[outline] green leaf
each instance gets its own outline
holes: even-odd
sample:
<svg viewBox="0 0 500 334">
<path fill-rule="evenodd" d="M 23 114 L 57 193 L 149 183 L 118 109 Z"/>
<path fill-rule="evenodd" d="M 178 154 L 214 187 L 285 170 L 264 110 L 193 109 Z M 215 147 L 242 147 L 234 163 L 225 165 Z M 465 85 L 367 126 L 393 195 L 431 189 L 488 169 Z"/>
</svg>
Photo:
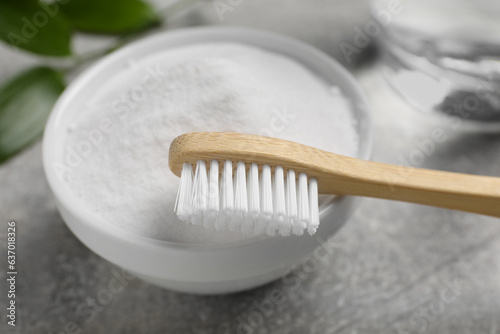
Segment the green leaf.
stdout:
<svg viewBox="0 0 500 334">
<path fill-rule="evenodd" d="M 61 73 L 47 67 L 36 67 L 20 74 L 3 85 L 0 89 L 0 162 L 4 161 L 15 154 L 20 151 L 37 138 L 43 131 L 46 121 L 55 102 L 65 87 Z"/>
<path fill-rule="evenodd" d="M 148 4 L 140 0 L 68 0 L 67 4 L 62 5 L 61 9 L 70 20 L 76 29 L 83 31 L 94 33 L 115 34 L 122 34 L 136 32 L 157 24 L 160 22 L 159 17 L 153 8 Z"/>
<path fill-rule="evenodd" d="M 18 47 L 39 54 L 53 56 L 65 56 L 71 54 L 70 42 L 71 38 L 72 28 L 69 22 L 60 12 L 61 5 L 57 3 L 51 4 L 43 4 L 35 0 L 9 0 L 11 1 L 0 0 L 0 39 L 15 47 Z"/>
</svg>

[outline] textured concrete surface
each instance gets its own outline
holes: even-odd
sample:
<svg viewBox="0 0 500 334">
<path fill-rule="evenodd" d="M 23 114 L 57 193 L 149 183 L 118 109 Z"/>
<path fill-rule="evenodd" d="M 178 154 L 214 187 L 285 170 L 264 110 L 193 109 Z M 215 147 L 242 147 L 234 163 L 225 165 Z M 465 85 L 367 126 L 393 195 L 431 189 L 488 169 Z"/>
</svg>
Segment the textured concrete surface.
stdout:
<svg viewBox="0 0 500 334">
<path fill-rule="evenodd" d="M 5 282 L 7 220 L 16 220 L 18 224 L 18 320 L 16 328 L 7 327 L 5 319 L 6 284 L 0 284 L 0 333 L 238 333 L 311 333 L 500 333 L 500 220 L 481 216 L 403 203 L 366 199 L 349 223 L 334 237 L 336 251 L 320 262 L 308 262 L 288 278 L 251 291 L 223 296 L 196 296 L 167 291 L 127 276 L 121 277 L 126 287 L 103 300 L 103 293 L 114 276 L 121 276 L 119 270 L 90 251 L 73 236 L 59 216 L 42 170 L 40 142 L 0 167 L 0 233 L 1 239 L 0 281 Z M 380 76 L 380 65 L 375 62 L 355 72 L 367 94 L 374 113 L 374 160 L 402 164 L 416 162 L 423 167 L 462 172 L 500 176 L 500 132 L 477 130 L 464 123 L 457 124 L 444 117 L 421 114 L 411 109 L 393 93 Z M 357 24 L 364 24 L 366 9 L 360 2 L 350 9 L 356 19 L 337 22 L 333 1 L 313 1 L 292 10 L 286 6 L 299 1 L 257 2 L 243 1 L 223 23 L 251 25 L 282 31 L 306 40 L 337 56 L 337 39 L 328 34 L 338 23 L 346 34 Z M 0 51 L 0 74 L 2 80 L 36 60 L 23 54 L 15 55 L 4 46 Z M 171 23 L 175 26 L 218 23 L 211 7 L 204 6 L 188 12 Z M 425 146 L 434 130 L 444 131 L 445 142 Z M 86 303 L 100 297 L 104 302 L 89 307 Z M 340 1 L 342 8 L 347 8 L 348 1 Z M 315 24 L 309 26 L 303 15 Z M 341 17 L 351 15 L 343 9 Z M 323 11 L 315 5 L 329 7 Z"/>
</svg>

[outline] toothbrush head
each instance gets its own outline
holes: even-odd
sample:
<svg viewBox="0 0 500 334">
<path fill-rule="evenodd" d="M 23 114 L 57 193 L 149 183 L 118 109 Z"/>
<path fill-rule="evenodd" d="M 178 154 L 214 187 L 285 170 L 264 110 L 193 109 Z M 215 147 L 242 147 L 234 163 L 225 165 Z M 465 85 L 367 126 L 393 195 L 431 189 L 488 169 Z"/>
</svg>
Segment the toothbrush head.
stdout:
<svg viewBox="0 0 500 334">
<path fill-rule="evenodd" d="M 302 235 L 306 229 L 311 236 L 319 226 L 318 186 L 317 179 L 309 176 L 304 172 L 297 172 L 293 169 L 275 165 L 252 162 L 252 154 L 237 161 L 222 159 L 226 154 L 228 158 L 235 158 L 217 147 L 210 139 L 215 137 L 203 137 L 203 134 L 199 134 L 203 140 L 197 143 L 204 147 L 198 151 L 192 137 L 179 137 L 171 144 L 169 167 L 181 178 L 175 206 L 175 211 L 180 219 L 189 223 L 219 230 L 240 231 L 247 234 L 290 235 Z M 231 150 L 235 150 L 234 145 Z"/>
</svg>

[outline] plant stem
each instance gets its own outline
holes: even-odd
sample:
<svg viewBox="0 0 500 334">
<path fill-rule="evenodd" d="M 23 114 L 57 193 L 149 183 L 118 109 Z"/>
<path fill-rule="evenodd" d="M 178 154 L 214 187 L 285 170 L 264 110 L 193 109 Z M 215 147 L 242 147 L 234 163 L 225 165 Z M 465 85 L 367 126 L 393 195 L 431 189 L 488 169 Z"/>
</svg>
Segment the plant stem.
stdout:
<svg viewBox="0 0 500 334">
<path fill-rule="evenodd" d="M 201 2 L 201 0 L 182 0 L 176 2 L 170 6 L 167 7 L 161 10 L 160 13 L 164 18 L 168 20 L 170 18 L 182 10 L 199 2 Z"/>
</svg>

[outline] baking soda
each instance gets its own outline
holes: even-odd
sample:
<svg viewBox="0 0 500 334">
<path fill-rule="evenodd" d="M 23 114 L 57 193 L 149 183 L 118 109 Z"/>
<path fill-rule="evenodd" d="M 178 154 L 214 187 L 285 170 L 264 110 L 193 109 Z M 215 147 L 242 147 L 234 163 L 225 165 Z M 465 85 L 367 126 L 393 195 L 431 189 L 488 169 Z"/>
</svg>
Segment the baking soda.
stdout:
<svg viewBox="0 0 500 334">
<path fill-rule="evenodd" d="M 163 240 L 187 243 L 225 243 L 254 237 L 234 232 L 213 231 L 179 221 L 173 211 L 179 180 L 168 168 L 168 148 L 173 139 L 182 133 L 200 131 L 225 131 L 258 134 L 290 140 L 352 157 L 357 154 L 358 142 L 355 121 L 350 104 L 339 89 L 330 86 L 302 65 L 289 58 L 253 47 L 232 43 L 207 43 L 166 50 L 139 60 L 130 60 L 128 64 L 102 84 L 92 98 L 84 105 L 69 128 L 65 150 L 66 167 L 60 173 L 73 192 L 88 209 L 105 221 L 142 236 Z"/>
</svg>

